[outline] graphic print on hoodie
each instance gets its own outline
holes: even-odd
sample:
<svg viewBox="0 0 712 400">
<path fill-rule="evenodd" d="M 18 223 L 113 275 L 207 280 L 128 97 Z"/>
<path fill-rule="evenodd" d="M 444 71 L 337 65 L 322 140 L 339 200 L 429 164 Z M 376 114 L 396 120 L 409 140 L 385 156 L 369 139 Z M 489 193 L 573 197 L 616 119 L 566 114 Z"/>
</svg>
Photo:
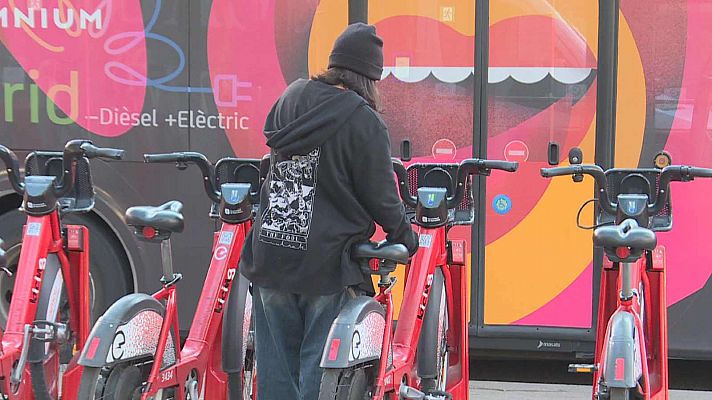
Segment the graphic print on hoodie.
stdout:
<svg viewBox="0 0 712 400">
<path fill-rule="evenodd" d="M 268 244 L 300 250 L 307 250 L 308 246 L 307 241 L 311 225 L 317 181 L 317 174 L 321 149 L 318 148 L 303 156 L 295 155 L 290 159 L 277 162 L 273 169 L 269 185 L 269 203 L 263 213 L 260 240 Z"/>
</svg>

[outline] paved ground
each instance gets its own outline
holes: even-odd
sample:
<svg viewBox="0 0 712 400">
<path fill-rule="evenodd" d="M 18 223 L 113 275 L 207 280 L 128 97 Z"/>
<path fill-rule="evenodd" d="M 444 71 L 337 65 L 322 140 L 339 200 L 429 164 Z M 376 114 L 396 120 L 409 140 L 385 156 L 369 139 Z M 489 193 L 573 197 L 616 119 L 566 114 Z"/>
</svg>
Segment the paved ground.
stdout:
<svg viewBox="0 0 712 400">
<path fill-rule="evenodd" d="M 472 400 L 574 400 L 578 399 L 585 400 L 591 400 L 590 387 L 578 385 L 561 385 L 541 384 L 482 381 L 470 381 L 470 396 Z M 712 400 L 712 392 L 684 391 L 677 390 L 670 393 L 670 400 Z"/>
</svg>

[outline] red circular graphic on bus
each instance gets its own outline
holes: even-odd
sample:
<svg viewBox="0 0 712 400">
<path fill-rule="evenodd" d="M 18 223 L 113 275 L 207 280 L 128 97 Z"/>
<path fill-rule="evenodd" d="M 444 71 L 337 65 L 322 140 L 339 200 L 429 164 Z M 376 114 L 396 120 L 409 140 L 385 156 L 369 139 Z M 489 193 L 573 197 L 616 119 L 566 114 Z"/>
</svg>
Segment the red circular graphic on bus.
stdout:
<svg viewBox="0 0 712 400">
<path fill-rule="evenodd" d="M 437 159 L 439 158 L 454 159 L 456 158 L 457 148 L 454 142 L 448 139 L 440 139 L 435 142 L 432 148 L 432 153 L 433 157 Z"/>
<path fill-rule="evenodd" d="M 523 142 L 518 140 L 513 140 L 506 145 L 504 151 L 504 156 L 507 161 L 514 162 L 523 162 L 527 161 L 529 154 L 529 149 L 527 145 Z"/>
</svg>

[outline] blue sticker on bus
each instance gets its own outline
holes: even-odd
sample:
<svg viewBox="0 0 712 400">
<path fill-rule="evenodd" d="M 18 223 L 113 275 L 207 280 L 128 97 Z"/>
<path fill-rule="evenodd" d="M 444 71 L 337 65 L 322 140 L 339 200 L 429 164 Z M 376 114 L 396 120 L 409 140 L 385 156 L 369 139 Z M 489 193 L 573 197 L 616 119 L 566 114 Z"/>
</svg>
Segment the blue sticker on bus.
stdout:
<svg viewBox="0 0 712 400">
<path fill-rule="evenodd" d="M 512 206 L 512 202 L 510 197 L 504 194 L 496 195 L 493 201 L 492 206 L 495 212 L 501 215 L 508 214 L 511 210 Z"/>
</svg>

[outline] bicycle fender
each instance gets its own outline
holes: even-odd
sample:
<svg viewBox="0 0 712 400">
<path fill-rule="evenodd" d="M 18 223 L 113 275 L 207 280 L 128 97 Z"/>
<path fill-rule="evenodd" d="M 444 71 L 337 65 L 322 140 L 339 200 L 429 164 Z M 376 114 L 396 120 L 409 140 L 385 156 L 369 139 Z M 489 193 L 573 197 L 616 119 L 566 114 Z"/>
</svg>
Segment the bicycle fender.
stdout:
<svg viewBox="0 0 712 400">
<path fill-rule="evenodd" d="M 637 346 L 637 340 L 634 317 L 629 312 L 618 312 L 611 319 L 610 335 L 607 345 L 607 351 L 605 368 L 603 373 L 606 386 L 616 388 L 635 388 L 642 372 L 640 356 Z"/>
<path fill-rule="evenodd" d="M 325 346 L 320 365 L 323 368 L 346 368 L 380 358 L 385 326 L 385 312 L 382 305 L 369 296 L 359 296 L 350 300 L 346 304 L 332 324 Z"/>
<path fill-rule="evenodd" d="M 92 330 L 81 353 L 78 364 L 89 367 L 101 367 L 124 361 L 152 356 L 156 351 L 165 310 L 164 306 L 150 295 L 139 293 L 133 293 L 125 296 L 116 301 L 97 321 Z M 176 360 L 176 346 L 172 332 L 170 332 L 165 348 L 162 364 L 162 368 L 174 364 Z"/>
</svg>

